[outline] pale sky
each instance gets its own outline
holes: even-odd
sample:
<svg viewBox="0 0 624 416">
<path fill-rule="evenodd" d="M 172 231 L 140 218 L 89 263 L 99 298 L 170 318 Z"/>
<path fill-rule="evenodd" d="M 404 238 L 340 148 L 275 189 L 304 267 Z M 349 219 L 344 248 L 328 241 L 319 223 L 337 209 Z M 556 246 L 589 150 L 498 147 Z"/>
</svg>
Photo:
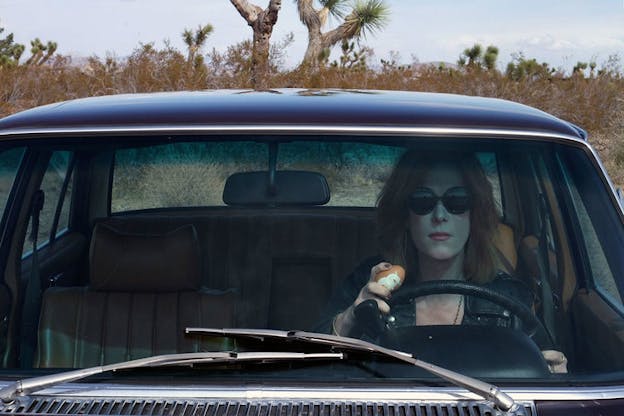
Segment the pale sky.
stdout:
<svg viewBox="0 0 624 416">
<path fill-rule="evenodd" d="M 393 51 L 399 54 L 401 63 L 440 61 L 455 63 L 463 50 L 477 42 L 485 46 L 492 44 L 500 47 L 499 64 L 502 68 L 511 58 L 511 54 L 522 51 L 525 56 L 569 71 L 577 61 L 596 61 L 599 66 L 615 53 L 624 59 L 624 0 L 555 0 L 551 1 L 519 0 L 386 0 L 392 10 L 387 28 L 362 42 L 376 51 L 373 63 L 390 56 Z M 152 43 L 161 48 L 167 39 L 175 48 L 185 51 L 180 33 L 186 28 L 196 28 L 201 24 L 212 23 L 214 31 L 207 41 L 205 53 L 213 48 L 224 52 L 228 46 L 251 37 L 251 30 L 228 0 L 0 0 L 0 26 L 6 29 L 2 36 L 13 31 L 16 41 L 28 45 L 31 39 L 38 37 L 43 41 L 53 40 L 59 44 L 58 53 L 77 57 L 114 55 L 121 58 L 128 55 L 141 43 Z M 306 47 L 307 33 L 297 16 L 294 0 L 284 0 L 272 41 L 279 41 L 289 32 L 294 33 L 294 42 L 287 50 L 287 64 L 294 65 L 300 61 Z M 249 0 L 265 8 L 269 0 Z"/>
</svg>

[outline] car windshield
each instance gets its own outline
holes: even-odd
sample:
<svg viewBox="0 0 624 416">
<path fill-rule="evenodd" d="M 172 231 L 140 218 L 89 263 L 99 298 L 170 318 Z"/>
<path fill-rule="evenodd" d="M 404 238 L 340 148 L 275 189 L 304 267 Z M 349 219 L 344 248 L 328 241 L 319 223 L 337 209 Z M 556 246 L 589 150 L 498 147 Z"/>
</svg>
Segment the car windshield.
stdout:
<svg viewBox="0 0 624 416">
<path fill-rule="evenodd" d="M 0 357 L 6 374 L 89 367 L 162 354 L 208 351 L 306 350 L 325 351 L 319 347 L 287 345 L 184 330 L 188 328 L 235 328 L 301 330 L 358 338 L 408 353 L 454 371 L 500 383 L 588 383 L 624 380 L 623 300 L 624 234 L 621 209 L 592 150 L 580 140 L 552 140 L 524 135 L 496 138 L 485 135 L 430 137 L 413 134 L 274 134 L 258 133 L 218 135 L 63 136 L 3 142 L 0 152 L 0 204 L 2 208 Z M 318 382 L 335 379 L 431 382 L 436 377 L 414 367 L 379 357 L 362 357 L 360 362 L 279 363 L 202 372 L 200 377 L 300 379 Z"/>
</svg>

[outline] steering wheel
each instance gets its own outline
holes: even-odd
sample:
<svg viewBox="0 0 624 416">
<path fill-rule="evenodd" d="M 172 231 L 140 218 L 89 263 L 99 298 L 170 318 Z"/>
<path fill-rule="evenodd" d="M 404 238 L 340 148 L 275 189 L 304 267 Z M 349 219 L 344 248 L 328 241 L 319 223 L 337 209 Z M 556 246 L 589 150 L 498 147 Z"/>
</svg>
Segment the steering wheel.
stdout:
<svg viewBox="0 0 624 416">
<path fill-rule="evenodd" d="M 552 342 L 542 323 L 523 302 L 492 288 L 462 281 L 452 280 L 422 282 L 410 287 L 401 288 L 389 301 L 391 309 L 404 305 L 418 297 L 439 294 L 458 294 L 479 298 L 500 306 L 514 318 L 512 329 L 497 326 L 471 325 L 448 326 L 450 325 L 388 327 L 384 316 L 379 310 L 375 301 L 371 299 L 361 303 L 353 310 L 358 323 L 356 327 L 358 332 L 349 336 L 369 338 L 380 345 L 413 353 L 425 360 L 462 372 L 487 377 L 543 377 L 549 374 L 547 363 L 541 353 L 540 349 L 551 349 Z M 461 339 L 463 343 L 463 350 L 461 354 L 456 354 L 456 339 Z M 393 372 L 413 371 L 392 367 Z"/>
<path fill-rule="evenodd" d="M 490 288 L 463 281 L 451 280 L 440 280 L 438 281 L 426 281 L 410 287 L 401 289 L 398 293 L 393 296 L 389 303 L 391 307 L 408 303 L 414 298 L 430 295 L 439 294 L 457 294 L 476 297 L 489 301 L 504 308 L 509 311 L 511 315 L 516 316 L 522 323 L 521 328 L 530 338 L 535 339 L 537 333 L 546 340 L 551 340 L 547 332 L 540 321 L 526 305 L 515 299 Z"/>
</svg>

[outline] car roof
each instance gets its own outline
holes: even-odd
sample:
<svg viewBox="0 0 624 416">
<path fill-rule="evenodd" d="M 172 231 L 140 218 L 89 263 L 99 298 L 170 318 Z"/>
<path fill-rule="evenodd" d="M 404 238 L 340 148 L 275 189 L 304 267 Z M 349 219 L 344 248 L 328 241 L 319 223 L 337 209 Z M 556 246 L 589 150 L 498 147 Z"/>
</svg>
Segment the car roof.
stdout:
<svg viewBox="0 0 624 416">
<path fill-rule="evenodd" d="M 265 91 L 241 90 L 222 90 L 114 95 L 79 99 L 42 106 L 11 115 L 0 120 L 0 135 L 4 136 L 26 132 L 114 130 L 119 131 L 146 128 L 170 128 L 212 126 L 260 127 L 265 126 L 320 126 L 421 128 L 477 129 L 533 132 L 586 139 L 586 133 L 576 126 L 537 109 L 507 100 L 449 94 L 396 91 L 277 89 Z"/>
</svg>

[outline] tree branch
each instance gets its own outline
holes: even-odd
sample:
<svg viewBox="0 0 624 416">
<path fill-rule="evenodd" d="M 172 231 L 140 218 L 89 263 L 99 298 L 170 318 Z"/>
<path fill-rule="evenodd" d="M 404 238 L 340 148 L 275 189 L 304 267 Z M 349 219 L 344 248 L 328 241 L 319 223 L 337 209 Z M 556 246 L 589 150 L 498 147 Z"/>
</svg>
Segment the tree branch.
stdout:
<svg viewBox="0 0 624 416">
<path fill-rule="evenodd" d="M 269 6 L 267 8 L 268 11 L 273 12 L 279 12 L 279 11 L 281 8 L 281 0 L 270 0 Z"/>
<path fill-rule="evenodd" d="M 257 20 L 260 13 L 262 13 L 262 9 L 255 5 L 251 4 L 246 0 L 230 0 L 241 16 L 246 20 L 249 25 L 253 25 Z"/>
<path fill-rule="evenodd" d="M 312 0 L 297 0 L 297 4 L 299 13 L 300 20 L 308 27 L 308 29 L 314 28 L 318 28 L 320 30 L 321 23 L 320 19 L 319 14 L 314 8 L 312 4 Z"/>
<path fill-rule="evenodd" d="M 322 39 L 323 47 L 330 47 L 346 39 L 349 39 L 357 35 L 358 26 L 351 22 L 350 16 L 347 16 L 342 24 L 331 31 L 327 32 L 322 35 Z"/>
<path fill-rule="evenodd" d="M 278 16 L 278 14 L 281 8 L 281 0 L 270 0 L 270 2 L 268 6 L 265 10 L 265 18 L 270 25 L 272 26 L 276 24 Z"/>
</svg>

